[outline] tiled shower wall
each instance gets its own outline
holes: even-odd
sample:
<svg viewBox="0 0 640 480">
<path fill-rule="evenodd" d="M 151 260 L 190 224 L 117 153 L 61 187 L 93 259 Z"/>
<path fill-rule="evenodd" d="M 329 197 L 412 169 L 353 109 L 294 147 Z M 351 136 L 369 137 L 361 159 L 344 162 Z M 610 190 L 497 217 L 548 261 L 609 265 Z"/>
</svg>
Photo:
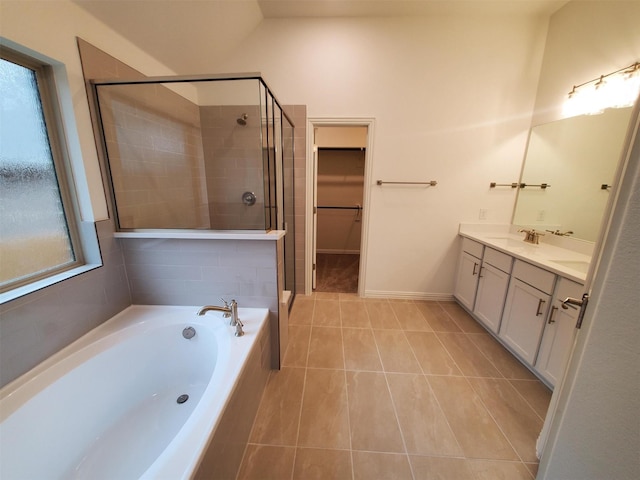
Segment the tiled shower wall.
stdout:
<svg viewBox="0 0 640 480">
<path fill-rule="evenodd" d="M 113 236 L 114 227 L 110 219 L 96 223 L 97 230 L 103 262 L 103 266 L 7 303 L 0 305 L 0 386 L 6 384 L 29 370 L 56 352 L 127 307 L 131 304 L 123 257 L 119 243 Z"/>
<path fill-rule="evenodd" d="M 294 134 L 294 187 L 295 231 L 295 266 L 291 266 L 290 263 L 286 266 L 287 271 L 295 267 L 295 276 L 296 294 L 304 295 L 305 289 L 305 227 L 306 217 L 305 213 L 306 205 L 306 138 L 307 110 L 306 105 L 289 105 L 282 107 L 295 125 Z"/>
<path fill-rule="evenodd" d="M 210 229 L 265 229 L 265 207 L 261 134 L 261 119 L 259 106 L 226 106 L 206 106 L 200 107 L 204 161 L 206 172 L 207 193 L 209 201 Z M 253 192 L 256 196 L 256 203 L 250 206 L 243 203 L 241 195 L 245 192 Z M 244 114 L 248 115 L 245 126 L 239 125 L 236 120 Z"/>
<path fill-rule="evenodd" d="M 119 223 L 122 228 L 208 228 L 207 195 L 199 109 L 195 104 L 160 84 L 110 85 L 97 87 L 114 193 L 117 199 Z"/>
</svg>

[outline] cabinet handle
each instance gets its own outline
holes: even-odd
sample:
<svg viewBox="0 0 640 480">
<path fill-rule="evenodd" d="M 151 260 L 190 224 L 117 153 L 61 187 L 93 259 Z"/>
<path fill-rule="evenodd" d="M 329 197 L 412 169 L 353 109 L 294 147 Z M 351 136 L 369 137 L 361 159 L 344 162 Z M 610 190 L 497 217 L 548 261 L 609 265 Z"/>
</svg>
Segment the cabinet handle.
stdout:
<svg viewBox="0 0 640 480">
<path fill-rule="evenodd" d="M 542 311 L 541 310 L 543 305 L 546 303 L 545 300 L 541 299 L 539 299 L 538 307 L 537 309 L 536 316 L 538 316 L 542 315 Z"/>
<path fill-rule="evenodd" d="M 554 317 L 557 311 L 558 311 L 558 307 L 552 305 L 551 310 L 549 317 L 548 324 L 551 324 L 556 322 L 555 318 Z"/>
<path fill-rule="evenodd" d="M 472 274 L 474 277 L 477 273 L 476 268 L 477 270 L 478 264 L 479 263 L 474 262 L 474 265 Z"/>
<path fill-rule="evenodd" d="M 484 267 L 485 266 L 481 266 L 479 272 L 479 278 L 483 278 L 482 271 Z"/>
</svg>

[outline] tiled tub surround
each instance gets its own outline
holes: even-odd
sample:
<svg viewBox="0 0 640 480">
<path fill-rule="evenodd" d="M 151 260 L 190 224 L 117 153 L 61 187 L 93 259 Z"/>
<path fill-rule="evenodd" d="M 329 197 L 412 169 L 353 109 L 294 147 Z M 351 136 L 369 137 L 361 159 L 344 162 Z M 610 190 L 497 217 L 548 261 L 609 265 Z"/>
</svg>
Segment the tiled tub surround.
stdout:
<svg viewBox="0 0 640 480">
<path fill-rule="evenodd" d="M 279 367 L 279 334 L 279 294 L 282 290 L 278 273 L 284 266 L 279 260 L 278 244 L 282 242 L 282 236 L 276 232 L 267 234 L 251 233 L 246 234 L 187 232 L 182 234 L 166 233 L 155 234 L 160 237 L 169 235 L 180 236 L 184 235 L 191 238 L 130 238 L 131 233 L 118 233 L 126 238 L 119 238 L 123 249 L 132 303 L 143 305 L 192 305 L 221 304 L 221 297 L 227 300 L 236 299 L 240 307 L 268 308 L 270 314 L 270 322 L 272 335 L 273 367 Z M 206 236 L 235 236 L 244 239 L 213 239 Z"/>
<path fill-rule="evenodd" d="M 244 321 L 244 336 L 237 337 L 220 311 L 197 316 L 198 307 L 132 306 L 98 327 L 0 391 L 2 406 L 2 447 L 0 451 L 3 478 L 40 478 L 44 476 L 65 477 L 71 472 L 80 478 L 91 477 L 100 471 L 104 477 L 185 478 L 205 469 L 206 462 L 216 459 L 205 478 L 233 478 L 238 468 L 269 371 L 269 334 L 266 309 L 239 309 L 239 315 Z M 180 333 L 187 326 L 194 328 L 194 337 L 185 340 Z M 189 394 L 188 402 L 178 405 L 175 400 L 182 394 Z M 34 436 L 20 433 L 37 431 L 40 441 L 34 442 Z"/>
<path fill-rule="evenodd" d="M 131 302 L 122 252 L 119 243 L 113 236 L 114 227 L 112 221 L 106 220 L 95 223 L 97 231 L 103 266 L 6 303 L 0 305 L 0 386 L 12 381 L 89 331 L 129 306 Z"/>
<path fill-rule="evenodd" d="M 242 479 L 409 479 L 504 480 L 533 479 L 537 468 L 535 443 L 542 426 L 551 392 L 455 303 L 375 299 L 363 299 L 353 295 L 331 293 L 317 294 L 296 298 L 290 319 L 290 344 L 281 371 L 271 372 L 238 477 Z"/>
</svg>

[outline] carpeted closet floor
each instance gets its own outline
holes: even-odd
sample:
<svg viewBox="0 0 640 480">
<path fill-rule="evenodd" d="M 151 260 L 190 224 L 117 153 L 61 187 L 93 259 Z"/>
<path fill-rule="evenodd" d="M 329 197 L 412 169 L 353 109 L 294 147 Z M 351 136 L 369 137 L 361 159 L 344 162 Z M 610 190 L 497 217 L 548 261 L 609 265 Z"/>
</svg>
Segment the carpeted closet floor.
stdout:
<svg viewBox="0 0 640 480">
<path fill-rule="evenodd" d="M 334 254 L 318 253 L 316 256 L 316 292 L 349 293 L 357 293 L 358 285 L 359 268 L 360 254 Z"/>
</svg>

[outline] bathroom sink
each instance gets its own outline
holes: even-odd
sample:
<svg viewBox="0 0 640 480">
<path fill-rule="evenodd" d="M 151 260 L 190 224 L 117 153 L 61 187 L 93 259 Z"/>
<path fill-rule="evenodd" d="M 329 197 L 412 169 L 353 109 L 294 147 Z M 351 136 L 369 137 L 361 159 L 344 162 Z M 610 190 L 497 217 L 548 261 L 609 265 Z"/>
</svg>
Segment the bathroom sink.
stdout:
<svg viewBox="0 0 640 480">
<path fill-rule="evenodd" d="M 589 262 L 576 260 L 549 260 L 552 262 L 557 264 L 583 273 L 587 273 L 589 266 Z"/>
</svg>

